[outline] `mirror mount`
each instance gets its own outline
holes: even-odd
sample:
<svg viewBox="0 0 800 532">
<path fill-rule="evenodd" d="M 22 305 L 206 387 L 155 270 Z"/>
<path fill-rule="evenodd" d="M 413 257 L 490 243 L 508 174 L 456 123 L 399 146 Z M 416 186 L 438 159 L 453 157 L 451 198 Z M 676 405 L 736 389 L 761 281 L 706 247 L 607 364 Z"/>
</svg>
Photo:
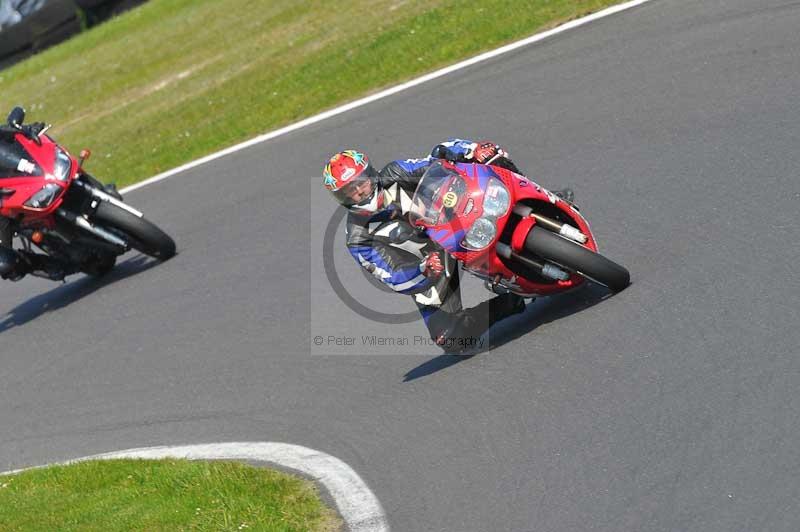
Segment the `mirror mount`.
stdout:
<svg viewBox="0 0 800 532">
<path fill-rule="evenodd" d="M 79 163 L 79 167 L 83 167 L 84 162 L 89 159 L 91 155 L 91 151 L 88 149 L 84 149 L 80 151 Z"/>
</svg>

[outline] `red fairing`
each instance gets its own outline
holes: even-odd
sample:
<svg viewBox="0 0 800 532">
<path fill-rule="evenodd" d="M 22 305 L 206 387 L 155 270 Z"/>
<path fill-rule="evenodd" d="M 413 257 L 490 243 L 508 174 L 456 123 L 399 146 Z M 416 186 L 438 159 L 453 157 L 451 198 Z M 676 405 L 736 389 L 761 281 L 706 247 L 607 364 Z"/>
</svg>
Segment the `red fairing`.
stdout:
<svg viewBox="0 0 800 532">
<path fill-rule="evenodd" d="M 506 236 L 506 243 L 518 254 L 522 253 L 526 237 L 537 222 L 532 218 L 523 218 L 513 213 L 513 206 L 520 203 L 535 205 L 547 204 L 560 211 L 570 224 L 580 230 L 588 239 L 583 246 L 597 252 L 597 247 L 589 225 L 579 212 L 566 202 L 527 178 L 500 167 L 475 164 L 455 164 L 446 162 L 441 165 L 446 169 L 456 171 L 466 184 L 466 191 L 460 194 L 444 195 L 431 203 L 432 211 L 440 209 L 443 201 L 450 201 L 449 210 L 458 214 L 439 224 L 419 219 L 415 223 L 426 227 L 428 235 L 462 263 L 465 269 L 485 280 L 502 285 L 514 292 L 523 295 L 550 295 L 576 287 L 586 280 L 581 276 L 573 273 L 567 281 L 552 280 L 538 276 L 527 278 L 513 272 L 498 255 L 497 246 L 502 234 Z M 490 178 L 499 179 L 508 190 L 510 207 L 504 215 L 496 217 L 496 235 L 491 244 L 480 250 L 469 250 L 463 238 L 467 230 L 484 214 L 483 199 Z M 513 224 L 513 228 L 506 228 L 509 223 Z"/>
<path fill-rule="evenodd" d="M 135 209 L 124 203 L 113 186 L 106 185 L 84 172 L 81 167 L 88 154 L 77 160 L 45 133 L 48 127 L 40 123 L 23 125 L 24 110 L 15 107 L 10 114 L 0 140 L 0 212 L 23 245 L 17 255 L 21 262 L 28 262 L 29 266 L 3 271 L 14 280 L 29 274 L 53 280 L 63 280 L 66 276 L 81 272 L 96 277 L 104 275 L 114 267 L 117 257 L 133 249 L 160 261 L 169 260 L 176 252 L 174 240 Z"/>
<path fill-rule="evenodd" d="M 6 167 L 5 173 L 8 177 L 0 178 L 0 187 L 4 192 L 0 201 L 0 215 L 10 218 L 22 217 L 21 226 L 40 226 L 53 227 L 53 216 L 63 201 L 64 193 L 68 189 L 78 170 L 77 161 L 45 134 L 40 136 L 41 145 L 21 134 L 16 134 L 16 140 L 25 152 L 19 159 L 16 169 Z M 24 205 L 28 200 L 48 184 L 53 184 L 59 187 L 56 197 L 46 208 L 36 208 Z M 59 180 L 56 176 L 56 165 L 57 149 L 59 149 L 69 158 L 70 166 L 63 179 Z"/>
<path fill-rule="evenodd" d="M 536 223 L 535 218 L 528 217 L 521 220 L 515 229 L 512 236 L 511 243 L 512 250 L 516 253 L 521 253 L 528 234 Z"/>
</svg>

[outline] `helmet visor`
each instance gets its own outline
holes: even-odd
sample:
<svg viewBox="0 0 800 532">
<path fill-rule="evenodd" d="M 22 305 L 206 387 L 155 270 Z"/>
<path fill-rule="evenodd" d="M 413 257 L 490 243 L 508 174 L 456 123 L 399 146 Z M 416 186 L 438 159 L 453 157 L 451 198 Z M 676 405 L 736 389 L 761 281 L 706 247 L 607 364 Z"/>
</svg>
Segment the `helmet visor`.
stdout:
<svg viewBox="0 0 800 532">
<path fill-rule="evenodd" d="M 346 207 L 351 207 L 368 203 L 372 198 L 376 190 L 377 179 L 377 175 L 370 164 L 364 171 L 338 190 L 332 191 L 332 193 L 339 203 Z"/>
</svg>

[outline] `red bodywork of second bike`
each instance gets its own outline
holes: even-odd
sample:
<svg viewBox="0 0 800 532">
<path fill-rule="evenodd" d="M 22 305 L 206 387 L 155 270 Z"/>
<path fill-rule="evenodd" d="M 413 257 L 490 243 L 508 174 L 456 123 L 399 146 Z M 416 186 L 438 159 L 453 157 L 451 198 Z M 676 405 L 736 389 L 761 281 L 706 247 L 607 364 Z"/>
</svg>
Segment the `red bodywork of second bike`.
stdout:
<svg viewBox="0 0 800 532">
<path fill-rule="evenodd" d="M 78 161 L 46 135 L 40 135 L 40 144 L 20 133 L 16 135 L 16 140 L 26 153 L 20 153 L 16 171 L 0 180 L 0 215 L 12 219 L 21 220 L 22 227 L 44 227 L 52 229 L 55 225 L 54 215 L 61 205 L 66 192 L 80 171 Z M 36 208 L 24 204 L 33 196 L 49 184 L 57 185 L 60 189 L 54 201 L 44 208 Z M 56 159 L 59 149 L 69 160 L 69 168 L 62 179 L 58 179 L 56 169 Z"/>
<path fill-rule="evenodd" d="M 105 185 L 84 171 L 81 166 L 89 154 L 83 151 L 78 161 L 44 132 L 50 127 L 40 123 L 24 125 L 25 111 L 17 106 L 9 114 L 0 139 L 0 214 L 7 223 L 3 229 L 12 231 L 23 247 L 15 252 L 4 250 L 1 263 L 4 273 L 19 278 L 17 264 L 26 264 L 31 274 L 54 280 L 62 280 L 65 276 L 80 272 L 95 276 L 105 275 L 114 267 L 117 257 L 133 249 L 159 260 L 166 260 L 175 255 L 175 241 L 137 210 L 125 203 L 112 185 Z M 3 242 L 4 247 L 10 247 L 11 242 Z M 44 255 L 35 250 L 35 245 Z"/>
<path fill-rule="evenodd" d="M 521 295 L 536 296 L 550 295 L 571 289 L 585 282 L 585 277 L 572 272 L 566 280 L 549 279 L 536 275 L 525 276 L 514 272 L 509 265 L 497 252 L 498 243 L 503 240 L 518 254 L 524 254 L 525 239 L 537 222 L 532 216 L 523 217 L 514 212 L 515 205 L 524 204 L 540 212 L 545 211 L 551 218 L 558 219 L 575 227 L 585 235 L 587 239 L 583 246 L 597 253 L 597 245 L 588 223 L 573 206 L 537 184 L 523 176 L 498 166 L 441 162 L 443 170 L 459 175 L 467 187 L 460 193 L 444 192 L 433 198 L 432 210 L 439 211 L 444 207 L 452 214 L 439 223 L 430 223 L 432 219 L 411 215 L 415 224 L 425 227 L 427 234 L 453 257 L 462 262 L 464 269 L 493 285 Z M 465 242 L 465 235 L 475 222 L 484 215 L 484 197 L 488 181 L 493 178 L 499 180 L 505 185 L 509 195 L 509 206 L 504 214 L 494 218 L 497 228 L 496 235 L 488 246 L 480 250 L 470 249 Z M 418 201 L 419 187 L 414 202 Z"/>
</svg>

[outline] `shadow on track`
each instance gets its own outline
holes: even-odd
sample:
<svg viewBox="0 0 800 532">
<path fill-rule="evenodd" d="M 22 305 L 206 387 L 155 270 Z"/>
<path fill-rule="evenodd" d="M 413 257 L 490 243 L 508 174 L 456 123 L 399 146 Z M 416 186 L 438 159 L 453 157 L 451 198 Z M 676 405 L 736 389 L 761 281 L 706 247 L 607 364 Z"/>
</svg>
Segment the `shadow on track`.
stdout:
<svg viewBox="0 0 800 532">
<path fill-rule="evenodd" d="M 528 305 L 524 314 L 513 316 L 494 325 L 489 332 L 482 337 L 489 342 L 485 349 L 471 350 L 459 355 L 442 354 L 414 368 L 405 374 L 403 382 L 409 382 L 435 373 L 478 355 L 495 349 L 533 331 L 540 326 L 557 320 L 589 308 L 614 295 L 606 288 L 592 283 L 588 283 L 581 288 L 573 292 L 555 297 L 542 298 Z"/>
<path fill-rule="evenodd" d="M 65 284 L 61 284 L 56 288 L 42 294 L 37 295 L 14 308 L 0 322 L 0 334 L 14 327 L 23 325 L 48 312 L 60 309 L 104 287 L 126 278 L 143 272 L 159 264 L 159 261 L 151 259 L 143 255 L 138 255 L 119 264 L 108 274 L 100 278 L 94 278 L 86 276 Z"/>
</svg>

